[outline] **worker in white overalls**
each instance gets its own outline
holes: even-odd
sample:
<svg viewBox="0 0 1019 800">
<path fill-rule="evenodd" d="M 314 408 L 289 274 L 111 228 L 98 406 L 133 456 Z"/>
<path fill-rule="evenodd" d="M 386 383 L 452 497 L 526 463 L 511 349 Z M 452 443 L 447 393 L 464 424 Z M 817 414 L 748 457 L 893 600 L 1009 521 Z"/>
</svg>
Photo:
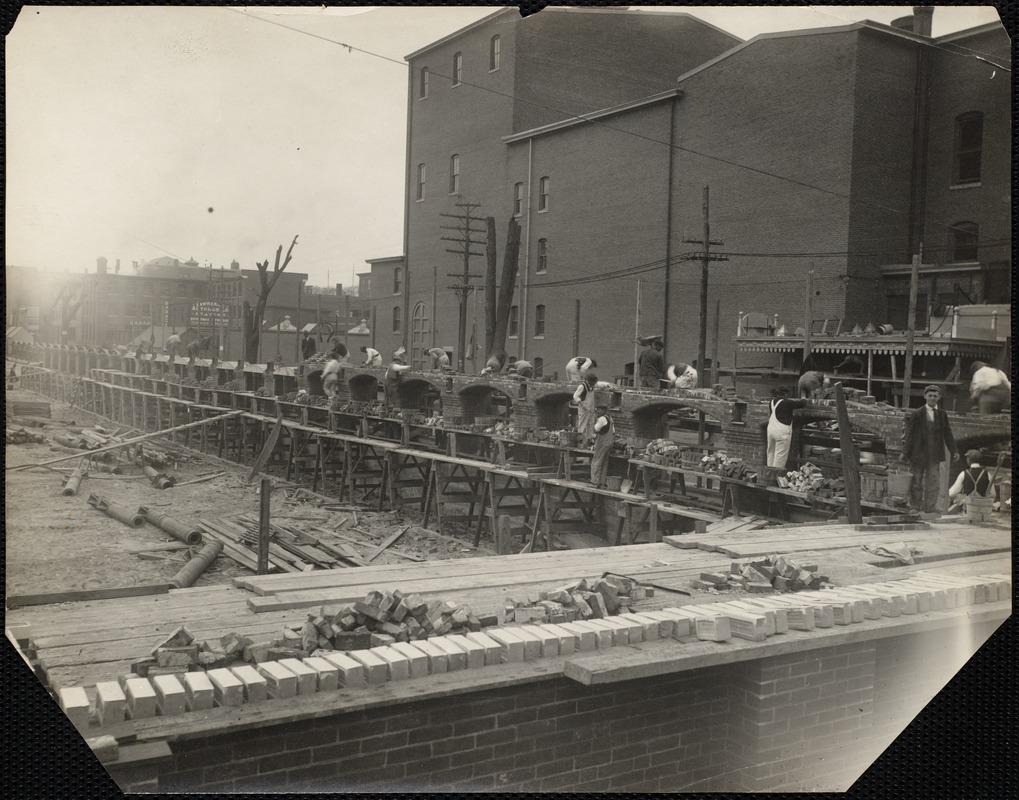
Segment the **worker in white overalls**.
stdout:
<svg viewBox="0 0 1019 800">
<path fill-rule="evenodd" d="M 577 429 L 582 447 L 587 444 L 594 434 L 595 414 L 595 387 L 598 382 L 598 376 L 588 371 L 578 386 L 573 396 L 578 408 L 577 423 Z"/>
<path fill-rule="evenodd" d="M 771 412 L 767 428 L 767 466 L 784 470 L 788 458 L 792 431 L 793 409 L 805 407 L 807 401 L 800 399 L 789 399 L 788 390 L 784 387 L 779 387 L 773 391 L 773 398 L 770 402 Z"/>
</svg>

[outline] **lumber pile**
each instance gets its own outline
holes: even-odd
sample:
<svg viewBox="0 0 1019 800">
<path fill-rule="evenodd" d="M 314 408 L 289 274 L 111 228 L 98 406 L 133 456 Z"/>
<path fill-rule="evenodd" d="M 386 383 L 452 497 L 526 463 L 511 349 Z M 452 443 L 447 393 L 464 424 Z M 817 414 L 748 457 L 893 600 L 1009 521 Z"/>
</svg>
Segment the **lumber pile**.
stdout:
<svg viewBox="0 0 1019 800">
<path fill-rule="evenodd" d="M 786 592 L 830 588 L 828 575 L 819 574 L 817 564 L 801 565 L 784 556 L 771 555 L 765 558 L 747 561 L 732 561 L 729 572 L 702 572 L 699 578 L 691 580 L 691 587 L 698 590 L 715 591 L 743 591 L 751 593 L 768 593 L 775 591 Z"/>
<path fill-rule="evenodd" d="M 603 577 L 595 579 L 585 578 L 550 591 L 540 591 L 537 600 L 522 600 L 511 597 L 507 598 L 504 610 L 506 622 L 527 623 L 535 622 L 556 624 L 580 620 L 601 619 L 630 611 L 630 604 L 654 595 L 654 588 L 639 585 L 631 578 L 606 573 Z"/>
</svg>

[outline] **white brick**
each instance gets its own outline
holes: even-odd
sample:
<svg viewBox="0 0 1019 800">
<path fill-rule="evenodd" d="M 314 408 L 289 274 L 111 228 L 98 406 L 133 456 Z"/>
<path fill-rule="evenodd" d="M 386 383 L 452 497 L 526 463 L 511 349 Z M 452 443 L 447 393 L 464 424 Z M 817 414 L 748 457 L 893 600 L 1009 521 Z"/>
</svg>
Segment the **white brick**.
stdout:
<svg viewBox="0 0 1019 800">
<path fill-rule="evenodd" d="M 359 689 L 365 687 L 367 683 L 363 665 L 343 653 L 334 652 L 322 657 L 337 668 L 339 684 L 342 688 L 353 689 Z"/>
<path fill-rule="evenodd" d="M 388 679 L 395 681 L 408 679 L 410 676 L 410 662 L 409 658 L 391 646 L 387 645 L 372 648 L 371 652 L 386 663 Z"/>
<path fill-rule="evenodd" d="M 140 719 L 154 717 L 156 713 L 156 698 L 154 689 L 148 680 L 136 676 L 136 678 L 129 678 L 124 681 L 124 690 L 127 701 L 128 716 L 132 719 Z"/>
<path fill-rule="evenodd" d="M 110 725 L 124 721 L 126 713 L 126 697 L 118 681 L 104 681 L 96 684 L 96 707 L 97 715 L 100 725 Z"/>
<path fill-rule="evenodd" d="M 90 706 L 87 694 L 82 687 L 66 687 L 59 690 L 60 705 L 66 716 L 78 730 L 83 731 L 87 729 L 89 720 L 89 710 Z"/>
<path fill-rule="evenodd" d="M 213 687 L 215 702 L 217 706 L 239 706 L 243 704 L 244 698 L 243 683 L 229 669 L 221 668 L 207 671 L 207 675 Z"/>
<path fill-rule="evenodd" d="M 185 703 L 188 711 L 197 711 L 211 709 L 215 703 L 215 691 L 212 683 L 205 672 L 188 672 L 183 674 L 183 681 L 185 692 Z"/>
<path fill-rule="evenodd" d="M 576 621 L 571 623 L 560 623 L 556 626 L 577 638 L 576 649 L 579 652 L 589 652 L 597 649 L 599 633 L 586 627 L 580 627 Z"/>
<path fill-rule="evenodd" d="M 281 659 L 278 663 L 295 675 L 297 682 L 297 691 L 298 695 L 314 694 L 317 690 L 318 686 L 318 675 L 316 671 L 297 658 L 289 658 L 287 659 Z"/>
<path fill-rule="evenodd" d="M 541 657 L 542 645 L 542 641 L 540 636 L 532 631 L 529 626 L 515 626 L 506 629 L 514 634 L 524 642 L 524 659 L 528 661 L 532 660 L 536 660 Z"/>
<path fill-rule="evenodd" d="M 339 671 L 337 667 L 322 657 L 308 657 L 303 660 L 304 665 L 314 671 L 316 675 L 318 691 L 323 692 L 336 690 L 339 685 Z"/>
<path fill-rule="evenodd" d="M 555 632 L 548 629 L 548 625 L 536 625 L 528 628 L 528 630 L 539 638 L 541 643 L 541 657 L 553 657 L 559 655 L 559 639 Z"/>
<path fill-rule="evenodd" d="M 153 676 L 152 681 L 156 696 L 156 703 L 159 713 L 163 716 L 171 716 L 184 713 L 186 708 L 186 691 L 174 674 Z"/>
<path fill-rule="evenodd" d="M 279 662 L 271 661 L 258 663 L 256 670 L 265 679 L 269 697 L 285 699 L 295 697 L 298 690 L 298 683 L 296 675 Z"/>
<path fill-rule="evenodd" d="M 430 674 L 440 674 L 448 672 L 448 658 L 447 654 L 428 639 L 414 641 L 410 644 L 421 652 L 427 657 Z"/>
<path fill-rule="evenodd" d="M 241 682 L 243 687 L 245 702 L 250 703 L 262 702 L 268 699 L 268 688 L 266 679 L 251 665 L 241 665 L 230 669 Z"/>
<path fill-rule="evenodd" d="M 574 654 L 578 647 L 578 635 L 566 629 L 562 625 L 556 624 L 546 624 L 539 627 L 556 637 L 558 641 L 558 654 L 565 656 Z"/>
<path fill-rule="evenodd" d="M 482 646 L 485 651 L 485 665 L 488 666 L 501 663 L 503 655 L 503 647 L 484 632 L 471 632 L 466 634 L 465 638 Z"/>
<path fill-rule="evenodd" d="M 505 628 L 492 628 L 487 633 L 488 636 L 500 644 L 503 649 L 503 661 L 511 663 L 524 661 L 525 650 L 524 641 L 514 633 Z"/>
<path fill-rule="evenodd" d="M 485 647 L 479 643 L 468 638 L 467 636 L 459 634 L 454 634 L 444 637 L 447 641 L 463 650 L 466 655 L 466 667 L 469 669 L 480 668 L 485 665 Z"/>
<path fill-rule="evenodd" d="M 577 621 L 571 624 L 582 629 L 592 632 L 595 636 L 598 649 L 606 649 L 612 647 L 613 639 L 613 631 L 610 627 L 599 624 L 600 620 L 590 619 L 592 620 Z"/>
<path fill-rule="evenodd" d="M 618 616 L 617 619 L 631 621 L 640 625 L 642 629 L 641 632 L 642 640 L 647 641 L 658 640 L 660 631 L 659 632 L 660 622 L 640 613 L 627 613 Z"/>
<path fill-rule="evenodd" d="M 461 670 L 467 668 L 467 654 L 465 650 L 449 640 L 449 636 L 436 636 L 427 640 L 432 643 L 439 649 L 446 653 L 447 657 L 447 671 L 452 672 Z"/>
<path fill-rule="evenodd" d="M 428 656 L 409 642 L 396 642 L 389 646 L 406 657 L 409 662 L 410 678 L 417 678 L 423 677 L 429 674 Z"/>
</svg>

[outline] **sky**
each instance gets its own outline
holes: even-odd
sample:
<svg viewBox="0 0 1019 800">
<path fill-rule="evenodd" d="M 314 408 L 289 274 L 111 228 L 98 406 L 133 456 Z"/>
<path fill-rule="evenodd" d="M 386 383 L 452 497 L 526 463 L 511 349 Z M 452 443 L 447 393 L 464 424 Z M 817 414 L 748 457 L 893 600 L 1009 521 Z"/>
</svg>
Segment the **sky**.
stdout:
<svg viewBox="0 0 1019 800">
<path fill-rule="evenodd" d="M 407 78 L 404 56 L 493 12 L 494 7 L 317 8 L 25 6 L 6 40 L 6 263 L 61 272 L 94 271 L 100 255 L 123 265 L 168 255 L 220 268 L 235 260 L 250 269 L 299 235 L 290 271 L 308 273 L 310 285 L 353 284 L 355 273 L 367 271 L 365 260 L 402 254 Z M 810 6 L 776 8 L 655 6 L 654 10 L 687 12 L 746 40 L 760 33 L 837 25 L 863 19 L 886 23 L 910 13 L 910 7 Z M 934 36 L 999 20 L 994 7 L 935 7 Z M 375 55 L 348 50 L 335 42 L 348 44 Z"/>
</svg>

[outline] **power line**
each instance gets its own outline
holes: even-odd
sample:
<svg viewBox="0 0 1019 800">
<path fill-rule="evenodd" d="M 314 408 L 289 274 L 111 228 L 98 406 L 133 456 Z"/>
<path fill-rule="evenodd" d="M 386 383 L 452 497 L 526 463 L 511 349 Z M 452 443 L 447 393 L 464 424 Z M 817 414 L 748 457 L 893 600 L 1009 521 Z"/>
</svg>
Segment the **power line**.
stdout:
<svg viewBox="0 0 1019 800">
<path fill-rule="evenodd" d="M 518 97 L 512 94 L 441 73 L 429 69 L 429 74 L 461 85 L 470 87 L 564 116 L 564 121 L 583 121 L 654 144 L 663 146 L 760 175 L 825 194 L 854 203 L 871 207 L 898 214 L 908 214 L 909 211 L 866 200 L 812 184 L 718 156 L 714 156 L 611 125 L 583 114 L 575 114 L 555 107 Z M 344 48 L 350 53 L 356 52 L 386 61 L 410 69 L 415 69 L 405 61 L 316 34 L 234 8 L 225 8 L 225 10 Z M 953 225 L 932 219 L 925 219 L 927 223 L 951 229 Z M 930 42 L 928 45 L 965 57 L 972 57 Z M 986 58 L 980 58 L 985 62 L 991 64 Z"/>
</svg>

